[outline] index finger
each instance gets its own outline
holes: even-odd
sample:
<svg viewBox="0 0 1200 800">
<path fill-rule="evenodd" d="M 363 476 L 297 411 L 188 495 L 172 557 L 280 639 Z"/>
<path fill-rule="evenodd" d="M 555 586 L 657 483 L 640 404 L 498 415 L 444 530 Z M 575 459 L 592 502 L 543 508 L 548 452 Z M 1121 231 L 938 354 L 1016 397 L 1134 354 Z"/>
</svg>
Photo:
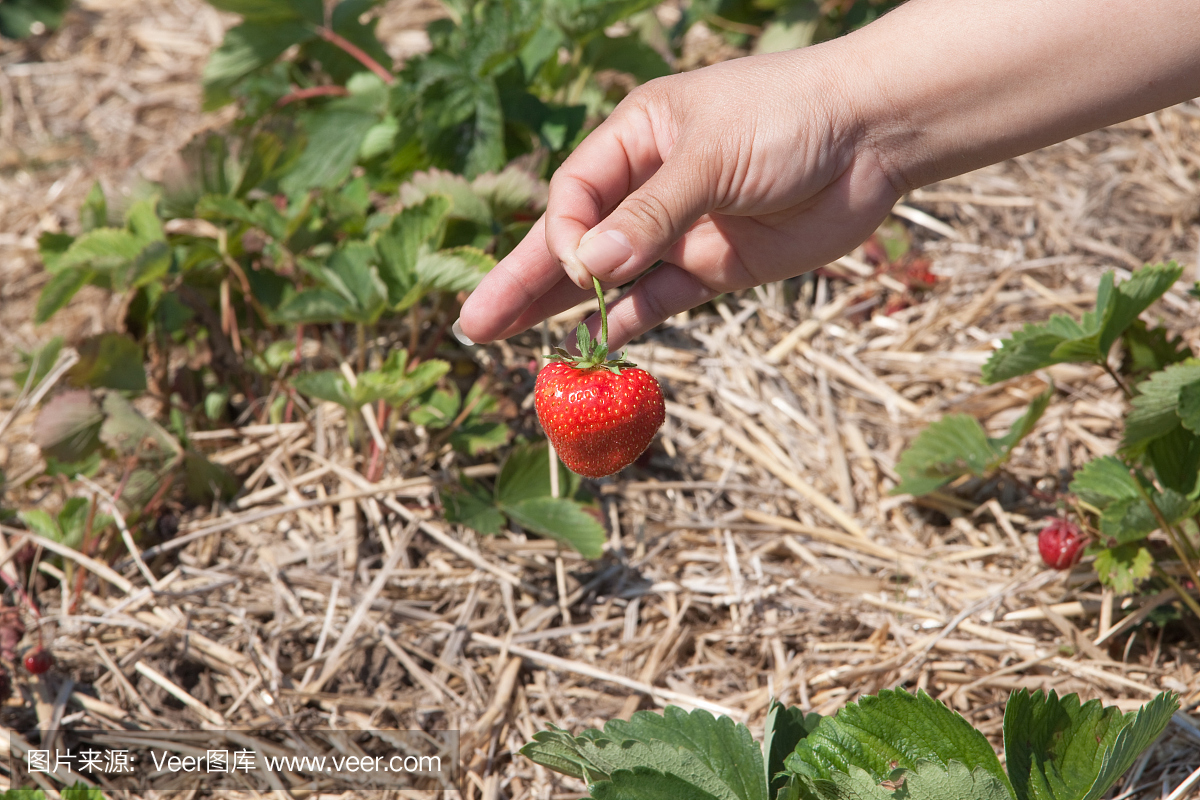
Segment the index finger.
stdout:
<svg viewBox="0 0 1200 800">
<path fill-rule="evenodd" d="M 599 223 L 635 189 L 645 183 L 662 165 L 665 157 L 650 117 L 643 104 L 631 96 L 588 136 L 557 170 L 551 179 L 546 216 L 546 244 L 551 255 L 556 258 L 573 281 L 582 288 L 591 288 L 591 275 L 575 255 L 582 237 Z"/>
</svg>

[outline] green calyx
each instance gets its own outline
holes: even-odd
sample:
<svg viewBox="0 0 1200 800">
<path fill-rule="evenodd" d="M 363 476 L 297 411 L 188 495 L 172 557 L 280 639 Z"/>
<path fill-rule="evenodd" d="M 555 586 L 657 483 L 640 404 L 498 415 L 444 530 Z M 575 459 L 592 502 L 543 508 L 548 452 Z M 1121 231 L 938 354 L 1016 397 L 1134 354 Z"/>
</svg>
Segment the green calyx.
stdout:
<svg viewBox="0 0 1200 800">
<path fill-rule="evenodd" d="M 603 368 L 619 375 L 622 368 L 634 368 L 635 364 L 625 359 L 623 353 L 614 358 L 609 359 L 607 312 L 600 281 L 593 276 L 593 284 L 598 298 L 601 321 L 601 333 L 599 339 L 593 339 L 587 326 L 581 322 L 577 330 L 577 344 L 580 355 L 576 356 L 557 346 L 549 360 L 567 364 L 574 368 L 581 369 Z"/>
</svg>

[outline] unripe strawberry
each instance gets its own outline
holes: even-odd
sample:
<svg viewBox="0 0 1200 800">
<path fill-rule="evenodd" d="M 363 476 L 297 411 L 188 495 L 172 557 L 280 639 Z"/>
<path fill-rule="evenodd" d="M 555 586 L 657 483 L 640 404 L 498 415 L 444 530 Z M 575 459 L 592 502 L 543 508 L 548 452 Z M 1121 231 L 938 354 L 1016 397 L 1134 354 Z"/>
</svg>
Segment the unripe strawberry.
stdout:
<svg viewBox="0 0 1200 800">
<path fill-rule="evenodd" d="M 1061 570 L 1070 569 L 1079 558 L 1086 542 L 1077 524 L 1065 518 L 1055 518 L 1039 533 L 1038 542 L 1039 551 L 1045 564 L 1052 569 Z"/>
</svg>

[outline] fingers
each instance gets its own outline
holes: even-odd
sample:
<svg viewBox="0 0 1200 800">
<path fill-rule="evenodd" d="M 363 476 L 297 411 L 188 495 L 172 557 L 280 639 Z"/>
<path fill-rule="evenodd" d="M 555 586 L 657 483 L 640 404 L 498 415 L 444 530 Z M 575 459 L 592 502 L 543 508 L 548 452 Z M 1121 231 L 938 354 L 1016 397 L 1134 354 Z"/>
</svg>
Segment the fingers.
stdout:
<svg viewBox="0 0 1200 800">
<path fill-rule="evenodd" d="M 646 94 L 602 124 L 561 167 L 552 180 L 547 217 L 547 247 L 578 287 L 587 288 L 593 275 L 607 282 L 626 282 L 649 267 L 712 205 L 718 159 L 698 158 L 660 129 L 667 123 L 653 119 L 668 112 L 650 107 L 654 95 Z"/>
<path fill-rule="evenodd" d="M 502 337 L 519 316 L 538 301 L 563 278 L 562 269 L 545 249 L 545 217 L 543 216 L 517 246 L 489 272 L 463 304 L 459 324 L 463 333 L 473 342 L 487 342 Z"/>
<path fill-rule="evenodd" d="M 614 353 L 635 337 L 649 330 L 674 315 L 707 302 L 721 293 L 701 283 L 695 276 L 672 264 L 664 264 L 637 281 L 633 288 L 608 307 L 609 349 Z M 598 312 L 587 320 L 589 330 L 595 335 L 601 330 Z"/>
</svg>

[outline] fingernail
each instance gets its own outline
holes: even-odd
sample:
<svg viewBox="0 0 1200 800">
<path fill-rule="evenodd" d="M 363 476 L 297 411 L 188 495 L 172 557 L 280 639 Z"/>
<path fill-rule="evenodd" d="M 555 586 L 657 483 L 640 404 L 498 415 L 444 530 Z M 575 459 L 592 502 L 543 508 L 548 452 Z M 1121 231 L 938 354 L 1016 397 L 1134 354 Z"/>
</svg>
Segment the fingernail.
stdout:
<svg viewBox="0 0 1200 800">
<path fill-rule="evenodd" d="M 452 326 L 452 333 L 459 342 L 465 346 L 470 346 L 475 344 L 470 338 L 466 336 L 461 327 L 460 320 L 456 319 Z"/>
<path fill-rule="evenodd" d="M 592 276 L 580 261 L 573 255 L 567 255 L 560 263 L 564 271 L 573 282 L 582 288 L 591 288 L 592 284 Z"/>
<path fill-rule="evenodd" d="M 628 238 L 618 230 L 608 230 L 584 239 L 576 251 L 576 256 L 591 274 L 608 273 L 625 263 L 633 254 L 633 248 Z"/>
</svg>

